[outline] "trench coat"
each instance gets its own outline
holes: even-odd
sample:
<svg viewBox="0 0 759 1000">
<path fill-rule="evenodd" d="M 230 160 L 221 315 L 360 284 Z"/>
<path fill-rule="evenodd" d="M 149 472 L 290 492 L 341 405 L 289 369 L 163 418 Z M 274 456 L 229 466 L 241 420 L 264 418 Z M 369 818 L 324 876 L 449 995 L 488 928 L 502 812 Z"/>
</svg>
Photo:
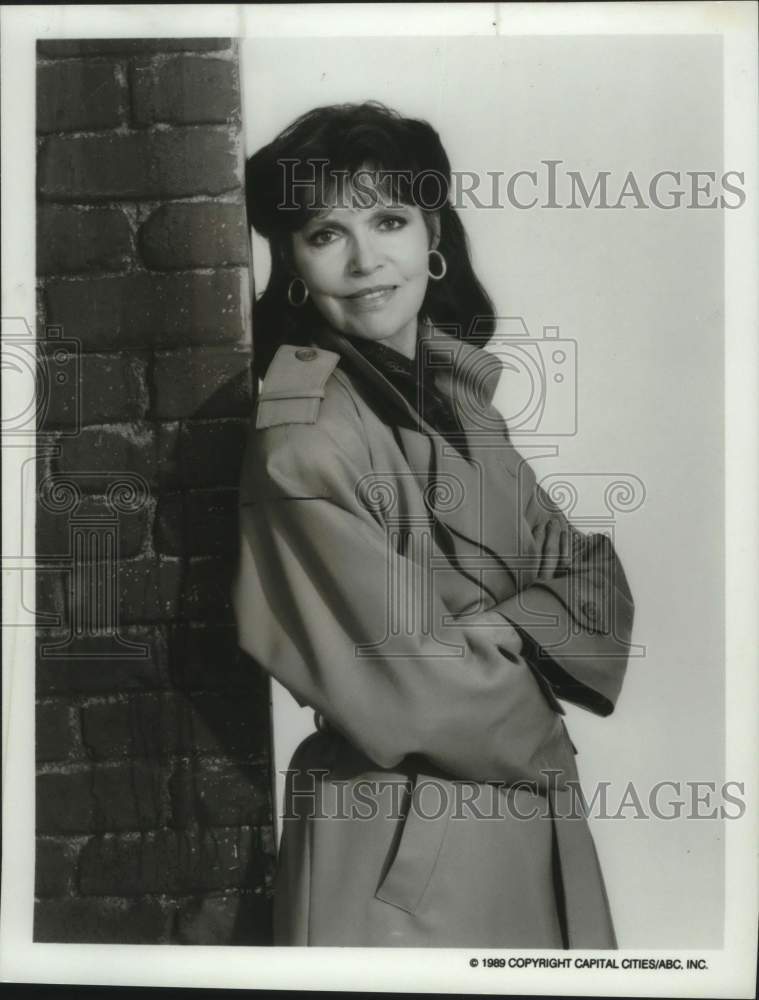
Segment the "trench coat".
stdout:
<svg viewBox="0 0 759 1000">
<path fill-rule="evenodd" d="M 612 712 L 625 674 L 635 605 L 610 537 L 579 532 L 550 504 L 491 403 L 497 374 L 486 351 L 430 327 L 422 344 L 433 349 L 435 385 L 455 399 L 469 451 L 467 457 L 416 414 L 416 426 L 384 420 L 354 376 L 337 363 L 350 358 L 389 404 L 410 408 L 400 392 L 358 353 L 348 339 L 328 328 L 315 332 L 311 347 L 283 344 L 269 366 L 252 419 L 240 487 L 240 558 L 232 594 L 240 646 L 291 692 L 300 705 L 314 708 L 318 729 L 298 746 L 287 773 L 283 830 L 275 885 L 273 942 L 278 945 L 447 947 L 616 948 L 611 912 L 578 781 L 574 747 L 564 722 L 564 699 L 604 717 Z M 572 563 L 563 574 L 540 579 L 536 527 L 557 516 L 572 537 Z M 517 628 L 525 643 L 519 656 L 495 643 L 492 631 L 466 627 L 466 616 L 496 609 Z"/>
</svg>

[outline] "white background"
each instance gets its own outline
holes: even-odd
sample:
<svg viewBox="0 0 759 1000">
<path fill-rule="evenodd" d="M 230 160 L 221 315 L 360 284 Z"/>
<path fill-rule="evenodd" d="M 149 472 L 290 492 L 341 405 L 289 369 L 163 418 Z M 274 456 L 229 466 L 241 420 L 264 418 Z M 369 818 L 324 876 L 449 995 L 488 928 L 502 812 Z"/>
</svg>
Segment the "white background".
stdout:
<svg viewBox="0 0 759 1000">
<path fill-rule="evenodd" d="M 538 171 L 538 206 L 532 209 L 466 207 L 463 212 L 477 271 L 495 301 L 498 316 L 522 316 L 534 337 L 550 324 L 578 345 L 578 434 L 553 440 L 559 455 L 532 462 L 539 474 L 633 474 L 645 485 L 645 500 L 637 511 L 617 515 L 614 538 L 638 605 L 633 639 L 644 655 L 632 659 L 616 713 L 604 720 L 568 705 L 568 725 L 579 750 L 578 765 L 588 795 L 600 780 L 610 781 L 610 812 L 617 812 L 628 782 L 634 782 L 644 803 L 657 781 L 703 780 L 724 781 L 723 524 L 723 213 L 717 209 L 637 209 L 629 198 L 619 210 L 540 208 L 547 201 L 546 160 L 562 160 L 559 171 L 580 170 L 590 189 L 597 171 L 610 171 L 608 201 L 615 203 L 628 171 L 634 172 L 647 203 L 649 179 L 660 170 L 682 171 L 686 206 L 692 201 L 685 171 L 712 170 L 722 175 L 722 40 L 716 36 L 449 38 L 249 39 L 241 45 L 246 150 L 249 155 L 298 115 L 318 105 L 376 98 L 406 115 L 425 118 L 439 131 L 454 171 Z M 621 947 L 720 947 L 723 927 L 723 830 L 719 820 L 636 820 L 631 805 L 621 819 L 592 822 Z M 278 794 L 293 748 L 312 726 L 312 714 L 274 684 L 274 728 Z M 265 242 L 255 238 L 254 279 L 259 294 L 269 273 Z M 523 203 L 535 196 L 528 182 L 516 187 Z M 570 202 L 567 184 L 559 180 L 557 202 Z M 508 417 L 508 388 L 497 397 Z"/>
</svg>

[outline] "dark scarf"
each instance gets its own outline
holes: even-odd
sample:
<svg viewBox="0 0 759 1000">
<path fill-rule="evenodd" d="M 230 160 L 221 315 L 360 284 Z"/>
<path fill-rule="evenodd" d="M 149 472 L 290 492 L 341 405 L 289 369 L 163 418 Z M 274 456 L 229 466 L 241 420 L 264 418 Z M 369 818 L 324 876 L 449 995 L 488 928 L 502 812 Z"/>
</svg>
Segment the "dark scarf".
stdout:
<svg viewBox="0 0 759 1000">
<path fill-rule="evenodd" d="M 347 338 L 353 347 L 400 392 L 416 413 L 420 416 L 467 458 L 468 450 L 463 429 L 457 416 L 452 400 L 436 388 L 431 372 L 421 362 L 421 353 L 417 345 L 417 355 L 413 360 L 382 343 L 352 336 Z M 407 426 L 420 429 L 418 422 L 398 406 L 394 406 L 363 378 L 360 369 L 348 358 L 342 357 L 340 364 L 355 377 L 359 377 L 371 397 L 372 404 L 383 420 L 390 424 Z"/>
</svg>

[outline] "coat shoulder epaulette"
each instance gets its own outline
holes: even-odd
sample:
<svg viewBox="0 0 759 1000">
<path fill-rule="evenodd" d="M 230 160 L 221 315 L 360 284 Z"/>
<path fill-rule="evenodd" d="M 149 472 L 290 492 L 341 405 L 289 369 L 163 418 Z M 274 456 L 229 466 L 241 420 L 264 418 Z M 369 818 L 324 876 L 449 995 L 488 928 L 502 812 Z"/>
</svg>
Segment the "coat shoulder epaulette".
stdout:
<svg viewBox="0 0 759 1000">
<path fill-rule="evenodd" d="M 267 370 L 258 399 L 255 427 L 261 429 L 283 424 L 316 422 L 328 379 L 339 361 L 340 355 L 330 350 L 284 344 L 279 347 Z"/>
</svg>

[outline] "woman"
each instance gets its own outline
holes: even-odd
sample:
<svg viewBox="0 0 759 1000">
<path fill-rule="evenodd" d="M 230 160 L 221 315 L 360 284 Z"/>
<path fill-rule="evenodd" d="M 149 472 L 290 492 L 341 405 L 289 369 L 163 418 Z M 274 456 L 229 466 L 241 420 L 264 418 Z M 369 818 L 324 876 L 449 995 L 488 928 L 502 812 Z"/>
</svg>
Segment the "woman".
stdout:
<svg viewBox="0 0 759 1000">
<path fill-rule="evenodd" d="M 298 747 L 287 775 L 285 818 L 275 893 L 275 944 L 301 945 L 607 948 L 617 945 L 601 873 L 576 786 L 575 751 L 563 722 L 562 698 L 604 716 L 612 711 L 622 682 L 633 615 L 633 601 L 610 540 L 604 535 L 583 536 L 547 501 L 491 403 L 499 365 L 481 346 L 494 329 L 493 307 L 472 270 L 463 227 L 447 198 L 451 169 L 437 134 L 429 125 L 371 103 L 320 108 L 304 115 L 249 160 L 246 179 L 250 223 L 271 242 L 272 276 L 254 311 L 257 371 L 263 381 L 242 473 L 240 566 L 234 593 L 240 645 L 304 704 L 315 708 L 318 729 Z"/>
</svg>

